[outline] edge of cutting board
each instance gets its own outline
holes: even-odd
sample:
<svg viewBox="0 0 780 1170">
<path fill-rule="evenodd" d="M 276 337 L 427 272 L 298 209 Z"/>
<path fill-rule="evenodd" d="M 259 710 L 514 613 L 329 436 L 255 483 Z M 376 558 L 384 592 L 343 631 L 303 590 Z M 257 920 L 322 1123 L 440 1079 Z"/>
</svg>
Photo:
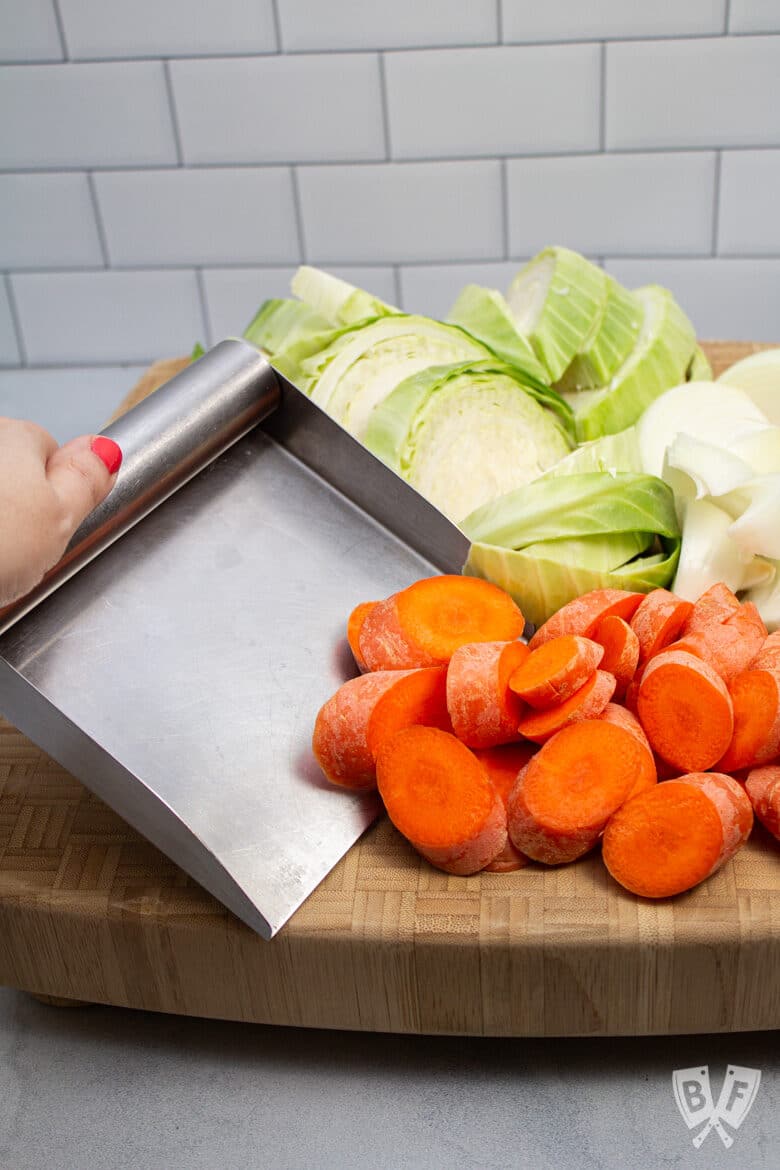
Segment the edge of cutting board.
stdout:
<svg viewBox="0 0 780 1170">
<path fill-rule="evenodd" d="M 612 882 L 596 855 L 557 870 L 532 865 L 514 874 L 455 878 L 434 870 L 414 854 L 384 818 L 370 828 L 270 944 L 260 939 L 21 734 L 0 718 L 0 982 L 55 1000 L 106 1003 L 158 1011 L 277 1024 L 399 1032 L 518 1036 L 654 1034 L 780 1028 L 780 847 L 761 829 L 731 863 L 695 890 L 670 902 L 649 902 L 635 898 Z M 716 373 L 761 346 L 753 343 L 707 343 Z M 122 408 L 145 396 L 187 361 L 179 358 L 153 366 Z"/>
</svg>

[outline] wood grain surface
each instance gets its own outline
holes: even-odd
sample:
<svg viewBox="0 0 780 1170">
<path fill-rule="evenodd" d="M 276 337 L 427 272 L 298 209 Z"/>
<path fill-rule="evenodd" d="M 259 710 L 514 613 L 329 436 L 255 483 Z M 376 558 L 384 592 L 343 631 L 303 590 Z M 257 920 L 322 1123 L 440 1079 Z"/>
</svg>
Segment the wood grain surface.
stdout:
<svg viewBox="0 0 780 1170">
<path fill-rule="evenodd" d="M 514 874 L 452 878 L 429 867 L 383 818 L 357 843 L 272 942 L 264 942 L 15 729 L 0 719 L 0 982 L 51 998 L 107 1003 L 160 1011 L 280 1024 L 400 1032 L 533 1036 L 704 1032 L 780 1028 L 780 845 L 760 828 L 735 859 L 700 887 L 671 901 L 638 900 L 611 881 L 597 853 L 560 869 L 532 865 Z M 759 346 L 712 343 L 706 347 L 717 372 Z M 184 362 L 158 363 L 132 397 L 137 401 Z"/>
</svg>

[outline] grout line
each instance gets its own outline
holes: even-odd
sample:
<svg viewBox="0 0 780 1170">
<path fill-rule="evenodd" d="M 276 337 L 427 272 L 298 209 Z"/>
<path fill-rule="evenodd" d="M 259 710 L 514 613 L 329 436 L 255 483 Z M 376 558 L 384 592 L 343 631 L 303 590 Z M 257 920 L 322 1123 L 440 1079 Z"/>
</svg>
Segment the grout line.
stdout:
<svg viewBox="0 0 780 1170">
<path fill-rule="evenodd" d="M 21 366 L 24 367 L 28 365 L 28 355 L 21 323 L 21 319 L 16 300 L 10 274 L 6 272 L 4 279 L 12 325 L 14 330 Z"/>
<path fill-rule="evenodd" d="M 607 59 L 607 45 L 602 41 L 600 55 L 600 81 L 599 100 L 600 104 L 599 111 L 599 137 L 600 151 L 604 152 L 606 148 L 607 97 Z"/>
<path fill-rule="evenodd" d="M 282 31 L 278 0 L 271 0 L 272 18 L 273 22 L 277 53 L 284 54 L 284 50 L 282 36 Z"/>
<path fill-rule="evenodd" d="M 392 157 L 389 108 L 384 53 L 379 52 L 378 57 L 378 70 L 382 121 L 385 150 L 385 160 L 390 161 Z"/>
<path fill-rule="evenodd" d="M 496 0 L 496 22 L 497 42 L 499 45 L 503 44 L 503 0 Z"/>
<path fill-rule="evenodd" d="M 722 165 L 721 152 L 717 151 L 715 156 L 714 171 L 713 196 L 713 209 L 712 230 L 711 251 L 712 257 L 717 256 L 718 250 L 718 243 L 720 216 L 721 177 Z"/>
<path fill-rule="evenodd" d="M 503 244 L 503 260 L 509 259 L 510 245 L 510 217 L 508 171 L 507 160 L 502 158 L 500 165 L 500 190 Z"/>
<path fill-rule="evenodd" d="M 207 299 L 204 276 L 202 266 L 195 269 L 196 282 L 200 303 L 202 322 L 205 334 L 205 348 L 210 348 L 214 344 L 213 339 L 213 333 Z"/>
<path fill-rule="evenodd" d="M 110 268 L 111 264 L 107 234 L 101 210 L 96 186 L 93 173 L 88 171 L 86 175 L 87 183 L 95 219 L 96 227 L 104 268 Z"/>
<path fill-rule="evenodd" d="M 290 171 L 292 191 L 292 197 L 300 259 L 300 263 L 307 263 L 307 253 L 302 204 L 297 171 L 295 167 L 291 167 Z"/>
<path fill-rule="evenodd" d="M 64 60 L 68 61 L 70 57 L 60 5 L 60 0 L 52 0 L 57 29 L 61 44 Z"/>
<path fill-rule="evenodd" d="M 394 294 L 394 302 L 397 307 L 402 307 L 402 293 L 401 270 L 400 264 L 395 263 L 392 267 Z"/>
<path fill-rule="evenodd" d="M 724 18 L 724 35 L 728 35 L 730 30 L 729 29 L 731 17 L 731 0 L 726 0 Z"/>
<path fill-rule="evenodd" d="M 170 67 L 170 61 L 166 58 L 162 63 L 164 72 L 165 86 L 167 94 L 173 134 L 179 168 L 184 165 L 184 159 L 180 127 Z"/>
</svg>

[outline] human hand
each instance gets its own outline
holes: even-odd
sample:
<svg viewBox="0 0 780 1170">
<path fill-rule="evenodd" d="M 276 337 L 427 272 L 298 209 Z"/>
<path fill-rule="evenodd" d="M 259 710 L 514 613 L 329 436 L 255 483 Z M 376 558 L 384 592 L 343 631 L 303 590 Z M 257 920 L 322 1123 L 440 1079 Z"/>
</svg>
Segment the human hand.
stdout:
<svg viewBox="0 0 780 1170">
<path fill-rule="evenodd" d="M 26 594 L 61 557 L 78 526 L 112 489 L 122 457 L 118 444 L 102 436 L 84 435 L 60 446 L 50 434 L 34 423 L 0 417 L 0 607 Z"/>
</svg>

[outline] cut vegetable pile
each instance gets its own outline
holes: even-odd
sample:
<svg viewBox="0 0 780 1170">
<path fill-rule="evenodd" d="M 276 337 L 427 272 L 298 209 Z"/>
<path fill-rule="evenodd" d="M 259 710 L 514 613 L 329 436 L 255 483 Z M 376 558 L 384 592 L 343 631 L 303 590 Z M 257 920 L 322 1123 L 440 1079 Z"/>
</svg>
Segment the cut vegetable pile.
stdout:
<svg viewBox="0 0 780 1170">
<path fill-rule="evenodd" d="M 573 598 L 599 587 L 645 592 L 664 586 L 691 600 L 720 579 L 757 605 L 771 630 L 780 624 L 780 530 L 775 521 L 780 503 L 780 349 L 755 355 L 734 366 L 716 382 L 687 316 L 669 290 L 653 285 L 630 291 L 584 257 L 564 247 L 547 247 L 522 268 L 505 292 L 472 284 L 462 289 L 444 322 L 405 312 L 331 274 L 304 265 L 292 280 L 293 298 L 266 301 L 244 334 L 321 407 L 462 528 L 473 544 L 465 571 L 498 584 L 513 596 L 530 622 L 538 626 Z"/>
<path fill-rule="evenodd" d="M 769 634 L 754 603 L 740 601 L 726 583 L 718 582 L 693 601 L 659 587 L 646 593 L 608 588 L 590 591 L 564 605 L 524 643 L 525 616 L 508 592 L 478 577 L 445 575 L 418 581 L 388 598 L 356 605 L 347 621 L 347 638 L 362 674 L 344 683 L 318 712 L 312 751 L 329 781 L 350 790 L 378 788 L 391 822 L 421 855 L 438 868 L 455 875 L 519 870 L 531 861 L 551 866 L 572 862 L 600 846 L 611 877 L 637 896 L 660 898 L 679 894 L 702 882 L 736 854 L 751 833 L 755 817 L 780 841 L 780 632 Z"/>
</svg>

